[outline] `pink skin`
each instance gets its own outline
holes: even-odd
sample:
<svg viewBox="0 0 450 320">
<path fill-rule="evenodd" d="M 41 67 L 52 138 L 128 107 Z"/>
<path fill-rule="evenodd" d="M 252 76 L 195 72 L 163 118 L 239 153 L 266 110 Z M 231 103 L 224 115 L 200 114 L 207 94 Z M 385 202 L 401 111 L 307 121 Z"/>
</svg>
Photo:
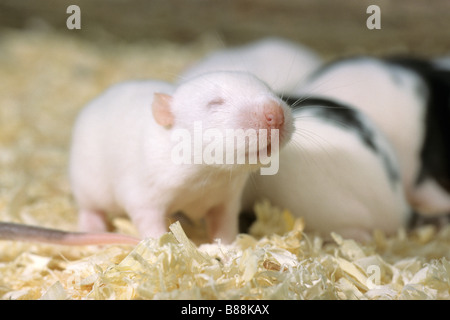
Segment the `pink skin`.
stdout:
<svg viewBox="0 0 450 320">
<path fill-rule="evenodd" d="M 46 243 L 62 245 L 70 245 L 74 246 L 91 245 L 120 244 L 134 245 L 138 244 L 140 240 L 134 237 L 121 234 L 111 233 L 94 233 L 72 232 L 68 232 L 59 230 L 12 223 L 0 223 L 0 240 L 24 241 Z"/>
<path fill-rule="evenodd" d="M 284 122 L 284 114 L 279 103 L 278 103 L 274 101 L 264 106 L 264 113 L 263 115 L 265 119 L 266 123 L 265 127 L 269 129 L 279 129 L 283 126 Z"/>
<path fill-rule="evenodd" d="M 264 106 L 264 112 L 260 119 L 265 122 L 263 126 L 271 133 L 271 129 L 279 130 L 279 132 L 284 132 L 282 130 L 285 120 L 284 113 L 281 107 L 278 103 L 274 101 Z M 271 134 L 268 134 L 267 139 L 269 144 L 271 140 Z M 279 139 L 284 140 L 284 136 Z"/>
</svg>

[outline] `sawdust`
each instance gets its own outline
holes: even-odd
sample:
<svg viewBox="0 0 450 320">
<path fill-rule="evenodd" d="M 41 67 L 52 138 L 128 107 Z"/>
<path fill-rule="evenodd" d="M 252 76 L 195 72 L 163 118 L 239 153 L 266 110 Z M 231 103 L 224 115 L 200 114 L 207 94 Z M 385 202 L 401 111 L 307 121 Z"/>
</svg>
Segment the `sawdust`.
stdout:
<svg viewBox="0 0 450 320">
<path fill-rule="evenodd" d="M 327 242 L 312 234 L 304 234 L 304 221 L 295 218 L 287 211 L 263 202 L 256 205 L 257 221 L 247 234 L 241 234 L 231 246 L 218 243 L 196 245 L 186 237 L 187 230 L 178 223 L 172 224 L 169 232 L 159 239 L 142 241 L 136 246 L 103 246 L 67 247 L 6 241 L 0 241 L 0 298 L 5 299 L 341 299 L 448 299 L 450 294 L 450 226 L 438 230 L 432 226 L 424 226 L 411 231 L 400 230 L 396 236 L 388 237 L 376 231 L 371 242 L 362 244 L 333 235 L 333 241 Z M 106 42 L 96 46 L 88 42 L 52 33 L 3 32 L 0 44 L 0 221 L 13 221 L 71 230 L 76 229 L 76 210 L 71 195 L 66 172 L 71 128 L 76 115 L 85 103 L 111 84 L 128 79 L 154 78 L 172 81 L 182 69 L 206 52 L 221 47 L 220 43 L 208 35 L 187 46 L 170 43 L 155 43 L 121 44 L 117 42 Z M 113 222 L 120 232 L 134 234 L 135 230 L 127 220 L 117 220 Z"/>
</svg>

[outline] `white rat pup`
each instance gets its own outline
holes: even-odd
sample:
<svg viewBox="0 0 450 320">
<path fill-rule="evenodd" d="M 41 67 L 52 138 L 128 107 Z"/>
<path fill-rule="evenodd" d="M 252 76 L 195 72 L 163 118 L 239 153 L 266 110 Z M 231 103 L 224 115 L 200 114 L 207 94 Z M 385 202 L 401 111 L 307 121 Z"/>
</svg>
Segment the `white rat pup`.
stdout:
<svg viewBox="0 0 450 320">
<path fill-rule="evenodd" d="M 167 231 L 167 220 L 169 215 L 182 211 L 190 219 L 205 219 L 208 232 L 211 239 L 219 238 L 226 243 L 232 242 L 238 231 L 238 216 L 242 191 L 250 172 L 261 167 L 261 163 L 252 164 L 220 163 L 208 164 L 197 158 L 196 148 L 200 147 L 200 156 L 207 148 L 215 150 L 214 157 L 219 158 L 217 153 L 225 148 L 225 140 L 216 139 L 213 146 L 210 138 L 204 138 L 207 131 L 225 133 L 230 130 L 251 129 L 258 133 L 265 129 L 269 134 L 259 144 L 257 149 L 250 149 L 250 145 L 234 145 L 234 152 L 252 153 L 267 149 L 271 152 L 274 134 L 278 132 L 280 146 L 289 140 L 292 129 L 292 119 L 289 108 L 262 82 L 250 74 L 238 72 L 215 72 L 193 78 L 175 87 L 166 83 L 154 81 L 130 82 L 114 86 L 86 106 L 79 116 L 74 127 L 70 161 L 70 178 L 75 199 L 79 207 L 79 225 L 81 230 L 93 232 L 105 231 L 107 215 L 128 214 L 140 233 L 142 237 L 158 237 Z M 192 153 L 182 155 L 188 163 L 177 163 L 175 158 L 180 152 L 180 137 L 187 132 L 192 134 L 192 141 L 188 141 L 188 147 L 192 147 Z M 203 135 L 198 146 L 197 134 Z"/>
<path fill-rule="evenodd" d="M 274 37 L 270 37 L 241 46 L 215 51 L 205 57 L 183 72 L 178 79 L 185 80 L 206 72 L 217 71 L 245 71 L 253 74 L 261 80 L 265 82 L 277 93 L 289 92 L 299 85 L 314 71 L 322 64 L 321 58 L 314 52 L 310 49 L 304 46 L 281 38 Z"/>
</svg>

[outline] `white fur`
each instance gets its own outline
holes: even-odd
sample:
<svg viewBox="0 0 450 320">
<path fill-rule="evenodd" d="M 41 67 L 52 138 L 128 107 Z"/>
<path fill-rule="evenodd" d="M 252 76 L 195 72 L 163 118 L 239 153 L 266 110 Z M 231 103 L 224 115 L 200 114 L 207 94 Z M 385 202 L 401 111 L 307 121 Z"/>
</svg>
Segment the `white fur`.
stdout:
<svg viewBox="0 0 450 320">
<path fill-rule="evenodd" d="M 247 184 L 244 196 L 244 207 L 250 209 L 255 200 L 266 198 L 279 207 L 289 209 L 293 214 L 304 218 L 307 230 L 312 230 L 328 237 L 331 232 L 337 232 L 344 236 L 361 240 L 369 239 L 373 229 L 380 229 L 388 233 L 393 233 L 399 228 L 405 225 L 409 212 L 401 184 L 392 185 L 381 158 L 363 143 L 355 132 L 345 129 L 345 124 L 337 124 L 319 117 L 313 113 L 304 111 L 295 114 L 295 124 L 296 130 L 290 142 L 280 153 L 280 169 L 277 175 L 269 176 L 252 175 Z M 377 143 L 390 157 L 395 165 L 395 156 L 383 137 L 379 134 L 376 138 Z M 367 125 L 372 127 L 368 120 Z"/>
<path fill-rule="evenodd" d="M 173 130 L 182 128 L 191 130 L 195 120 L 202 120 L 204 124 L 223 129 L 233 129 L 243 124 L 239 120 L 244 110 L 252 110 L 256 117 L 262 116 L 260 104 L 269 101 L 280 101 L 264 84 L 254 77 L 243 73 L 216 73 L 197 78 L 175 87 L 166 83 L 151 81 L 122 83 L 113 87 L 86 106 L 79 116 L 74 129 L 70 163 L 70 175 L 74 196 L 80 208 L 80 227 L 86 231 L 98 231 L 105 228 L 105 214 L 128 214 L 143 236 L 157 237 L 166 231 L 167 217 L 180 210 L 192 219 L 206 218 L 211 238 L 221 238 L 226 242 L 232 241 L 237 232 L 237 217 L 240 205 L 241 192 L 252 166 L 214 166 L 187 164 L 174 164 L 170 157 L 175 142 L 170 139 Z M 169 128 L 158 125 L 152 117 L 153 94 L 157 92 L 172 95 L 171 110 L 174 116 L 173 126 Z M 223 105 L 207 107 L 209 101 L 223 99 Z"/>
<path fill-rule="evenodd" d="M 180 75 L 181 80 L 189 79 L 203 73 L 213 71 L 246 71 L 253 74 L 266 83 L 276 92 L 286 92 L 301 84 L 305 78 L 320 66 L 322 60 L 313 51 L 301 45 L 279 38 L 268 38 L 235 48 L 230 48 L 214 52 L 197 63 Z"/>
</svg>

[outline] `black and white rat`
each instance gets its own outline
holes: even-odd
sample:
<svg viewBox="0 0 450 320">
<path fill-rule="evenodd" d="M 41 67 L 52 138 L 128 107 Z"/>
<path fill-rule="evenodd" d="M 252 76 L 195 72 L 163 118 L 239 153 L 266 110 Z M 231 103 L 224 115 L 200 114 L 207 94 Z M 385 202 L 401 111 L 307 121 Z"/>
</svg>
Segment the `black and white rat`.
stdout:
<svg viewBox="0 0 450 320">
<path fill-rule="evenodd" d="M 317 71 L 310 78 L 304 86 L 291 92 L 296 96 L 318 96 L 342 103 L 350 104 L 370 117 L 392 143 L 400 162 L 400 168 L 406 194 L 411 205 L 418 214 L 430 216 L 450 213 L 450 70 L 444 60 L 436 61 L 405 57 L 394 57 L 384 59 L 369 57 L 355 57 L 332 62 Z"/>
<path fill-rule="evenodd" d="M 349 105 L 327 99 L 310 97 L 306 98 L 284 97 L 293 110 L 295 130 L 290 142 L 280 152 L 280 167 L 277 175 L 265 176 L 251 176 L 245 190 L 243 200 L 243 208 L 249 210 L 256 201 L 262 199 L 269 199 L 271 203 L 282 208 L 288 208 L 294 215 L 304 217 L 306 230 L 318 233 L 327 239 L 331 232 L 336 232 L 345 237 L 363 241 L 370 239 L 373 229 L 379 229 L 390 235 L 408 223 L 411 211 L 405 198 L 399 170 L 398 160 L 389 142 L 371 120 L 361 112 Z"/>
</svg>

